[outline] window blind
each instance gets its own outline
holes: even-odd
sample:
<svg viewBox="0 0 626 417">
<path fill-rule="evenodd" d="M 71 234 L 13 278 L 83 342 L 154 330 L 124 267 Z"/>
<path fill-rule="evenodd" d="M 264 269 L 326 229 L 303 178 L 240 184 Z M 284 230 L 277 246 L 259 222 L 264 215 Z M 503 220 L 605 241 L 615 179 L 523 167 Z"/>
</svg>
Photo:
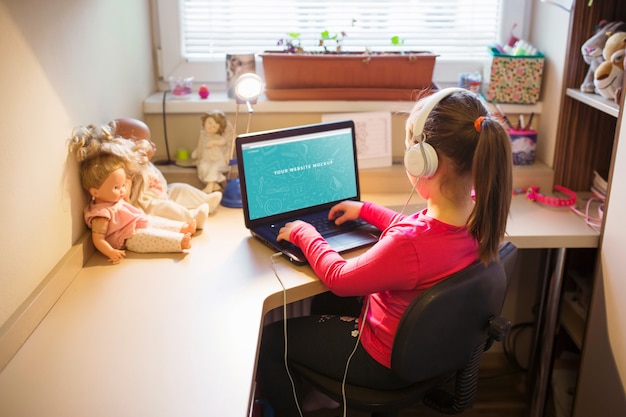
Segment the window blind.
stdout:
<svg viewBox="0 0 626 417">
<path fill-rule="evenodd" d="M 342 41 L 342 49 L 346 51 L 381 50 L 392 50 L 400 48 L 392 45 L 391 38 L 396 35 L 403 43 L 401 48 L 407 51 L 429 51 L 447 58 L 479 58 L 488 56 L 487 46 L 496 42 L 499 33 L 501 0 L 375 0 L 367 1 L 345 0 L 282 0 L 270 1 L 248 0 L 178 0 L 180 5 L 182 51 L 183 59 L 190 61 L 202 61 L 224 57 L 225 54 L 244 53 L 258 53 L 268 50 L 281 50 L 276 41 L 289 38 L 289 33 L 299 33 L 300 45 L 307 50 L 319 50 L 319 40 L 323 31 L 328 31 L 330 36 L 345 34 Z M 336 47 L 336 41 L 328 41 L 328 49 Z"/>
</svg>

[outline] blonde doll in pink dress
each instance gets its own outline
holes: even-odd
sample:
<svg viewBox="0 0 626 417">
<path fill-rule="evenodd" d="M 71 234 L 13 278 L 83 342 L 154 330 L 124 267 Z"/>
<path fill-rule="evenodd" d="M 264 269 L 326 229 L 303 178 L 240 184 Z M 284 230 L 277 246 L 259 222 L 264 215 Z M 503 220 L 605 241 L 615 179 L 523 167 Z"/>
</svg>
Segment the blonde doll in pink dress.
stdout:
<svg viewBox="0 0 626 417">
<path fill-rule="evenodd" d="M 135 207 L 126 200 L 130 186 L 130 179 L 136 174 L 141 161 L 142 153 L 135 150 L 133 141 L 113 136 L 109 126 L 97 126 L 90 125 L 86 127 L 76 127 L 69 141 L 69 150 L 75 154 L 80 166 L 81 184 L 89 195 L 90 201 L 84 210 L 85 222 L 92 231 L 94 246 L 114 263 L 118 263 L 125 255 L 124 249 L 139 252 L 180 252 L 191 247 L 191 237 L 196 231 L 196 221 L 183 222 L 146 214 L 139 208 Z"/>
<path fill-rule="evenodd" d="M 191 247 L 191 236 L 195 231 L 195 224 L 190 224 L 145 214 L 142 210 L 135 207 L 124 199 L 127 193 L 127 161 L 114 154 L 103 153 L 84 160 L 80 163 L 81 183 L 92 199 L 84 209 L 84 218 L 87 225 L 92 231 L 92 239 L 95 247 L 113 263 L 119 263 L 125 256 L 125 249 L 135 252 L 145 253 L 154 252 L 180 252 Z"/>
</svg>

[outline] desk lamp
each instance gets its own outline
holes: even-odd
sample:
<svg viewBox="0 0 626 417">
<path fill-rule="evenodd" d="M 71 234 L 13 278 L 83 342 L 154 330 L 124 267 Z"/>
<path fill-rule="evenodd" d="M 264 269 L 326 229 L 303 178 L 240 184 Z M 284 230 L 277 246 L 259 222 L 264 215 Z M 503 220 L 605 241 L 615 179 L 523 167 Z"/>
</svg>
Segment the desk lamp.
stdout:
<svg viewBox="0 0 626 417">
<path fill-rule="evenodd" d="M 222 199 L 221 204 L 226 207 L 235 208 L 241 208 L 242 204 L 240 184 L 239 176 L 232 174 L 233 167 L 237 166 L 237 160 L 234 154 L 235 148 L 236 131 L 240 104 L 245 103 L 248 111 L 248 116 L 246 130 L 248 134 L 250 127 L 250 122 L 253 111 L 252 105 L 256 103 L 258 98 L 263 92 L 264 86 L 262 80 L 257 74 L 251 73 L 245 73 L 236 79 L 232 86 L 232 90 L 237 104 L 229 164 L 227 180 Z"/>
</svg>

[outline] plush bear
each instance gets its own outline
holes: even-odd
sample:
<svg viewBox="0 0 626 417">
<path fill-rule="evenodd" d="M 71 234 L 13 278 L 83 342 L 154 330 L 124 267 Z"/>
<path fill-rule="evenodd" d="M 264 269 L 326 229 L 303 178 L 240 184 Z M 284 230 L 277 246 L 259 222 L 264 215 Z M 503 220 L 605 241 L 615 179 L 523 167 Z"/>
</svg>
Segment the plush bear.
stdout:
<svg viewBox="0 0 626 417">
<path fill-rule="evenodd" d="M 584 43 L 581 48 L 581 52 L 584 60 L 589 66 L 588 71 L 580 87 L 580 90 L 587 93 L 597 92 L 594 83 L 594 75 L 597 68 L 604 60 L 602 53 L 609 35 L 618 32 L 626 32 L 626 23 L 620 21 L 614 22 L 601 21 L 597 27 L 595 34 Z"/>
<path fill-rule="evenodd" d="M 622 86 L 624 74 L 624 56 L 626 52 L 626 32 L 618 32 L 611 35 L 607 40 L 602 54 L 605 61 L 599 65 L 594 73 L 594 84 L 599 94 L 609 99 L 615 99 L 618 92 Z"/>
</svg>

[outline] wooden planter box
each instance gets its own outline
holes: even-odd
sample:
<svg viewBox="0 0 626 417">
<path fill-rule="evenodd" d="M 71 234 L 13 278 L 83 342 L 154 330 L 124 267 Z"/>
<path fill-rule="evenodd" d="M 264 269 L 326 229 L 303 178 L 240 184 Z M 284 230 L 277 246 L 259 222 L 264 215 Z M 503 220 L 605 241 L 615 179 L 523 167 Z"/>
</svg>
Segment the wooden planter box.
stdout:
<svg viewBox="0 0 626 417">
<path fill-rule="evenodd" d="M 306 53 L 298 54 L 282 52 L 264 52 L 262 56 L 266 87 L 266 96 L 271 100 L 414 100 L 417 90 L 427 89 L 433 86 L 432 78 L 436 56 L 429 52 L 407 52 L 403 54 L 394 52 L 376 53 Z"/>
</svg>

